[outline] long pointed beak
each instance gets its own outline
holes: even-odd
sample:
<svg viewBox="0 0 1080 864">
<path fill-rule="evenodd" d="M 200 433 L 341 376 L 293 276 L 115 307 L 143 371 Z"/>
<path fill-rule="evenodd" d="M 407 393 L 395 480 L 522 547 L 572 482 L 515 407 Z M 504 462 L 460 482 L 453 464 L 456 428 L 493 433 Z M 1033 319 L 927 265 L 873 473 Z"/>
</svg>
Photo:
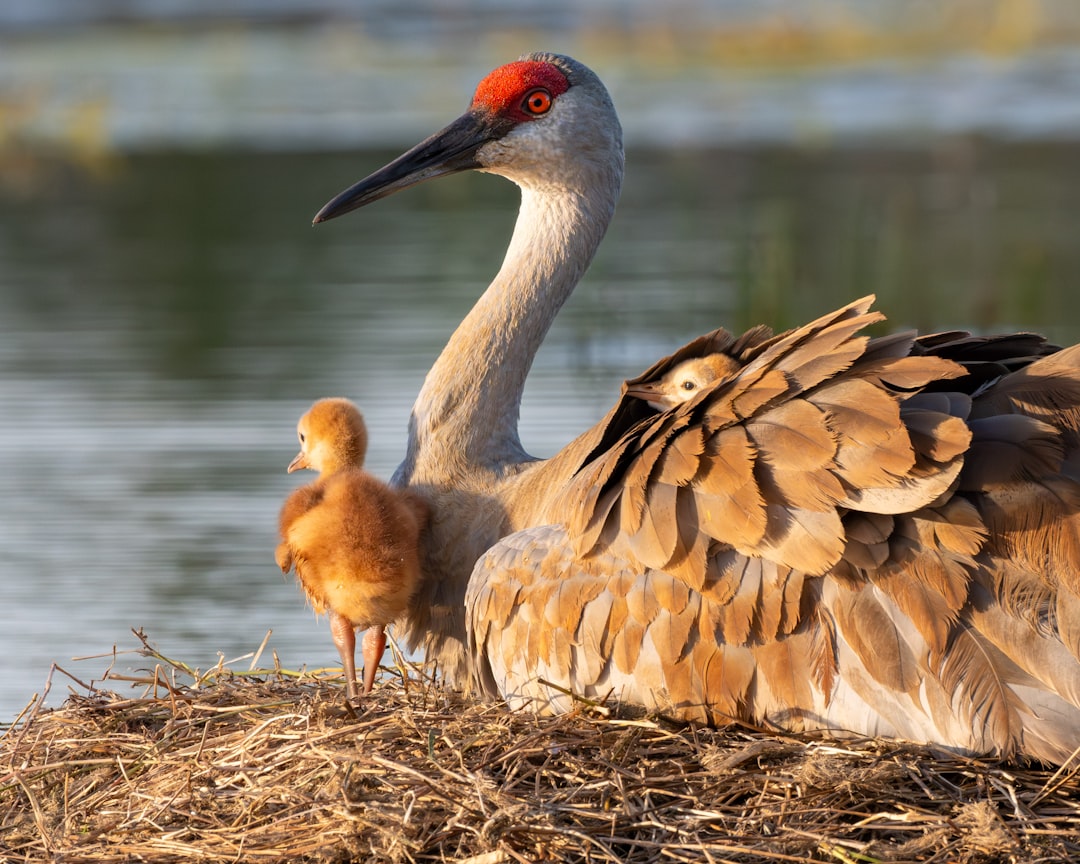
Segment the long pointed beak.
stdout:
<svg viewBox="0 0 1080 864">
<path fill-rule="evenodd" d="M 313 220 L 313 224 L 324 222 L 424 181 L 480 167 L 476 157 L 477 152 L 484 144 L 501 137 L 514 125 L 513 121 L 480 112 L 469 111 L 439 132 L 426 139 L 387 165 L 342 192 L 322 207 Z"/>
<path fill-rule="evenodd" d="M 640 399 L 648 403 L 654 410 L 662 411 L 674 405 L 662 392 L 659 383 L 638 383 L 626 386 L 624 391 L 626 395 Z"/>
<path fill-rule="evenodd" d="M 637 398 L 646 399 L 653 397 L 660 392 L 660 386 L 656 383 L 638 383 L 626 386 L 625 391 L 626 394 Z"/>
<path fill-rule="evenodd" d="M 302 450 L 290 463 L 287 468 L 287 473 L 292 473 L 298 470 L 306 469 L 310 467 L 307 456 Z"/>
</svg>

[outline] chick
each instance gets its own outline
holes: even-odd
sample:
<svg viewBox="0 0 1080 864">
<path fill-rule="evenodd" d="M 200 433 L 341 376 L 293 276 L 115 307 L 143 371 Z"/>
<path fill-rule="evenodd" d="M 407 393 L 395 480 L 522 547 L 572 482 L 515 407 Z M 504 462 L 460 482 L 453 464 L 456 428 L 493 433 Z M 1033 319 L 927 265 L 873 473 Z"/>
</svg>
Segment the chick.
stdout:
<svg viewBox="0 0 1080 864">
<path fill-rule="evenodd" d="M 315 612 L 328 612 L 332 637 L 342 659 L 348 699 L 357 696 L 355 665 L 355 629 L 367 629 L 362 644 L 364 664 L 364 693 L 370 692 L 386 643 L 385 626 L 405 613 L 421 582 L 419 538 L 430 514 L 425 500 L 412 492 L 394 489 L 363 470 L 368 435 L 361 412 L 348 399 L 334 398 L 318 400 L 300 419 L 297 430 L 301 450 L 288 466 L 289 473 L 305 468 L 320 472 L 317 480 L 292 492 L 283 505 L 279 519 L 281 541 L 274 557 L 284 573 L 293 568 Z"/>
<path fill-rule="evenodd" d="M 635 384 L 626 391 L 631 395 L 643 399 L 657 411 L 667 410 L 690 399 L 703 388 L 731 375 L 741 368 L 741 364 L 734 358 L 724 353 L 713 353 L 680 362 L 658 379 Z"/>
</svg>

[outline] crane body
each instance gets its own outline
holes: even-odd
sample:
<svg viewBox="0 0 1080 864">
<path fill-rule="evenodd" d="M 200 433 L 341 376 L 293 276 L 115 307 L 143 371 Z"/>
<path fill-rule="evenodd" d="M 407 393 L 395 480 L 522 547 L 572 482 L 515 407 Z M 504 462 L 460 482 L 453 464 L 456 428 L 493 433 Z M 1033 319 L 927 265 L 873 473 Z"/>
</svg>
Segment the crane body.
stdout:
<svg viewBox="0 0 1080 864">
<path fill-rule="evenodd" d="M 431 367 L 411 414 L 407 454 L 393 481 L 424 497 L 430 506 L 421 587 L 404 623 L 409 641 L 424 647 L 451 681 L 541 711 L 566 711 L 569 691 L 711 724 L 735 720 L 786 729 L 828 729 L 930 742 L 961 751 L 1064 761 L 1080 746 L 1080 348 L 1059 350 L 1030 334 L 977 338 L 961 333 L 868 337 L 864 328 L 882 319 L 865 297 L 785 334 L 755 328 L 738 338 L 719 331 L 693 341 L 628 383 L 607 416 L 546 461 L 526 454 L 517 433 L 522 390 L 533 359 L 556 315 L 584 274 L 614 214 L 623 175 L 622 135 L 611 99 L 594 72 L 566 56 L 534 53 L 485 77 L 464 116 L 330 201 L 314 219 L 319 223 L 426 180 L 470 169 L 499 174 L 521 187 L 521 209 L 502 267 Z M 645 398 L 678 364 L 719 351 L 734 357 L 731 369 L 660 412 Z"/>
</svg>

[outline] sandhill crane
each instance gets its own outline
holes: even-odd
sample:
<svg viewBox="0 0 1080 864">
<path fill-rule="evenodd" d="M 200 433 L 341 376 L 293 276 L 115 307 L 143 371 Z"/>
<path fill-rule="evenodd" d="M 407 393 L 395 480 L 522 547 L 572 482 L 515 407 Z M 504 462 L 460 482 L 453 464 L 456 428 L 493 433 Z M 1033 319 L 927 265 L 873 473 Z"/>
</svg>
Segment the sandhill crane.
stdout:
<svg viewBox="0 0 1080 864">
<path fill-rule="evenodd" d="M 469 169 L 502 175 L 521 187 L 521 210 L 502 267 L 431 368 L 412 411 L 407 452 L 394 481 L 423 495 L 433 507 L 421 591 L 409 614 L 410 631 L 452 680 L 542 711 L 567 711 L 571 692 L 715 724 L 733 719 L 789 729 L 829 729 L 931 742 L 962 751 L 1063 761 L 1080 743 L 1080 348 L 1058 351 L 1027 334 L 985 340 L 958 332 L 919 338 L 907 333 L 868 339 L 862 329 L 881 319 L 865 297 L 789 333 L 749 332 L 735 353 L 742 367 L 728 379 L 661 413 L 626 391 L 603 420 L 548 460 L 536 461 L 521 448 L 517 427 L 524 378 L 553 319 L 582 276 L 613 214 L 624 168 L 620 127 L 608 93 L 590 69 L 567 57 L 535 53 L 488 74 L 463 117 L 331 200 L 314 219 L 322 222 L 425 180 Z M 637 381 L 659 378 L 679 359 L 730 350 L 733 337 L 711 334 L 656 365 Z"/>
<path fill-rule="evenodd" d="M 301 418 L 296 429 L 301 449 L 288 467 L 288 473 L 305 468 L 320 472 L 317 480 L 289 494 L 279 516 L 281 540 L 274 557 L 284 573 L 293 568 L 316 614 L 328 613 L 333 640 L 342 658 L 348 699 L 356 697 L 355 628 L 367 628 L 363 639 L 364 693 L 370 692 L 386 643 L 384 627 L 405 613 L 420 584 L 419 535 L 427 516 L 427 507 L 422 498 L 406 490 L 394 490 L 362 469 L 367 447 L 367 430 L 361 413 L 351 401 L 339 397 L 318 400 Z"/>
<path fill-rule="evenodd" d="M 626 392 L 630 395 L 644 400 L 656 410 L 665 410 L 697 396 L 702 390 L 731 376 L 741 367 L 738 361 L 724 353 L 715 353 L 699 357 L 693 357 L 679 362 L 660 378 L 628 385 Z"/>
</svg>

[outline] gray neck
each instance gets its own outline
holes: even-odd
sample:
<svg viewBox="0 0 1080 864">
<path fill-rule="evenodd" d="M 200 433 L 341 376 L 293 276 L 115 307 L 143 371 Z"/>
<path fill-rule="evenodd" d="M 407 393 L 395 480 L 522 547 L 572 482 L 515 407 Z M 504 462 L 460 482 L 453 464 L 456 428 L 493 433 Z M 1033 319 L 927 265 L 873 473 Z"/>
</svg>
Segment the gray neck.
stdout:
<svg viewBox="0 0 1080 864">
<path fill-rule="evenodd" d="M 395 478 L 398 483 L 440 483 L 479 473 L 499 475 L 508 467 L 531 460 L 520 444 L 518 432 L 519 407 L 526 378 L 536 354 L 557 314 L 586 270 L 612 218 L 620 182 L 607 177 L 606 194 L 597 195 L 594 186 L 590 196 L 572 188 L 522 188 L 522 202 L 515 230 L 503 263 L 494 280 L 452 336 L 428 374 L 411 414 L 408 453 Z"/>
</svg>

